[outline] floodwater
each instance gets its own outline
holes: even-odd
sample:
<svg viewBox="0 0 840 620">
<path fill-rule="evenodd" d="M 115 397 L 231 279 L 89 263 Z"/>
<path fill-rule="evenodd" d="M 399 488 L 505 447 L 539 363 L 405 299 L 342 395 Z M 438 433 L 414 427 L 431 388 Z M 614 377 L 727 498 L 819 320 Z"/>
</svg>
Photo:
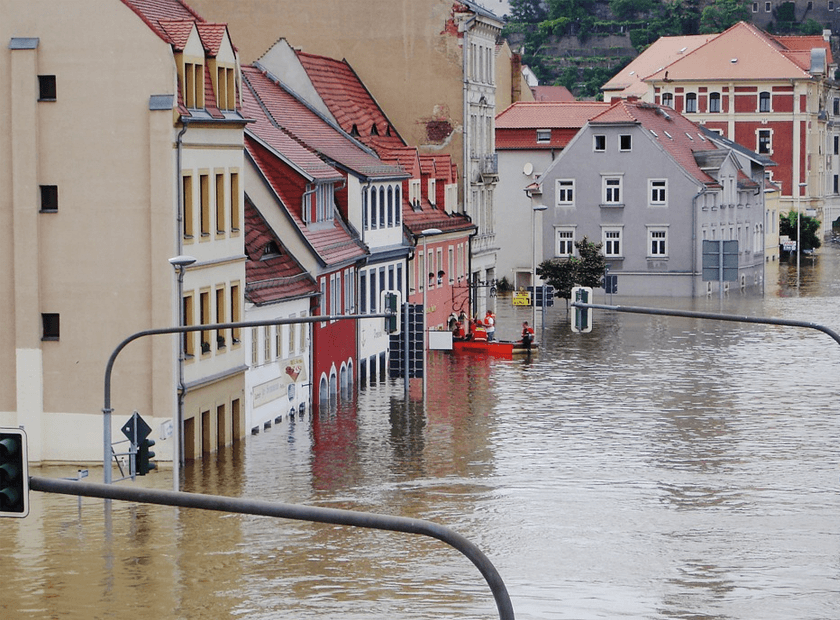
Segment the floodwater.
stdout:
<svg viewBox="0 0 840 620">
<path fill-rule="evenodd" d="M 478 545 L 502 574 L 518 619 L 808 619 L 840 618 L 840 421 L 837 404 L 840 345 L 816 330 L 595 311 L 592 334 L 571 334 L 563 302 L 547 311 L 542 351 L 531 359 L 496 360 L 432 353 L 424 407 L 420 382 L 413 382 L 408 407 L 400 380 L 361 389 L 353 405 L 281 422 L 210 460 L 183 469 L 183 490 L 417 517 L 445 524 Z M 410 619 L 499 617 L 487 584 L 468 559 L 438 541 L 404 534 L 119 502 L 106 511 L 101 501 L 32 492 L 29 518 L 0 520 L 0 618 L 262 618 Z M 840 332 L 840 249 L 831 246 L 803 262 L 800 289 L 795 291 L 795 271 L 784 264 L 769 265 L 766 297 L 687 300 L 614 297 L 616 304 L 670 307 L 814 321 Z M 498 335 L 513 337 L 531 312 L 498 299 Z M 162 470 L 136 483 L 169 490 L 171 471 Z M 75 468 L 47 467 L 31 473 L 43 476 L 75 476 Z M 91 469 L 91 479 L 101 481 L 101 470 Z"/>
</svg>

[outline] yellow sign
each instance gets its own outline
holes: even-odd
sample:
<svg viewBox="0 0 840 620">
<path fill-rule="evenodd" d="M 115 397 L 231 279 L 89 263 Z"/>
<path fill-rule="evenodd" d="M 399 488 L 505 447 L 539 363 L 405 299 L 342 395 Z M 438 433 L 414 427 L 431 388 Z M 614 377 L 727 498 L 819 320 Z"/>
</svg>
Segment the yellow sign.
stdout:
<svg viewBox="0 0 840 620">
<path fill-rule="evenodd" d="M 521 291 L 517 292 L 513 295 L 513 305 L 518 306 L 527 306 L 531 305 L 531 297 L 530 292 Z"/>
</svg>

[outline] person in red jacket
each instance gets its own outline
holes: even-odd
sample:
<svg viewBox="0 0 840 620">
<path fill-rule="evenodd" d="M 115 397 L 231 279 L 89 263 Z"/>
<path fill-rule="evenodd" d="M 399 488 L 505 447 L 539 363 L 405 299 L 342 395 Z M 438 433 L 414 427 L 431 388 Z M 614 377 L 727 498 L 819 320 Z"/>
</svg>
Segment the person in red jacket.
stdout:
<svg viewBox="0 0 840 620">
<path fill-rule="evenodd" d="M 534 339 L 534 331 L 529 325 L 527 321 L 523 322 L 522 337 L 522 343 L 526 350 L 530 351 L 532 343 Z"/>
</svg>

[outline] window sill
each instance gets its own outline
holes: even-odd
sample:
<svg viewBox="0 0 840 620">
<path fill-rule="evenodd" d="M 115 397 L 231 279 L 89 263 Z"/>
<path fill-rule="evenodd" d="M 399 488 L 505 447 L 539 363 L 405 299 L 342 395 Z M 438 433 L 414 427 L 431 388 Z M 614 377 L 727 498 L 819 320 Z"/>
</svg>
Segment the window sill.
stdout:
<svg viewBox="0 0 840 620">
<path fill-rule="evenodd" d="M 50 214 L 58 213 L 58 209 L 57 208 L 53 209 L 49 209 L 45 208 L 39 210 L 39 213 Z"/>
<path fill-rule="evenodd" d="M 41 338 L 42 343 L 43 342 L 52 341 L 58 341 L 61 339 L 57 336 L 45 336 Z"/>
<path fill-rule="evenodd" d="M 622 203 L 601 203 L 598 207 L 605 208 L 624 208 L 626 204 Z"/>
<path fill-rule="evenodd" d="M 624 256 L 606 255 L 605 254 L 605 259 L 609 261 L 622 261 L 626 258 Z"/>
</svg>

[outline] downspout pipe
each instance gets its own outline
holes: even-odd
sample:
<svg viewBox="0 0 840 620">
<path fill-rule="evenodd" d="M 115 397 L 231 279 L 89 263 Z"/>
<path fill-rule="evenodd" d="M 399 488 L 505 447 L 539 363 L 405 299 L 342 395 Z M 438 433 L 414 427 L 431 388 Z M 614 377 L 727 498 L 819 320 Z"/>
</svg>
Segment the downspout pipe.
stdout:
<svg viewBox="0 0 840 620">
<path fill-rule="evenodd" d="M 691 262 L 692 266 L 691 271 L 692 275 L 691 280 L 691 286 L 692 298 L 696 295 L 697 258 L 698 257 L 697 236 L 697 200 L 702 196 L 706 194 L 709 189 L 704 185 L 699 192 L 692 198 L 692 257 Z"/>
<path fill-rule="evenodd" d="M 179 338 L 177 418 L 174 428 L 176 435 L 174 445 L 177 454 L 173 454 L 173 485 L 175 492 L 179 491 L 180 481 L 180 467 L 183 462 L 184 454 L 184 439 L 183 432 L 184 406 L 187 390 L 184 372 L 185 355 L 183 338 Z M 178 227 L 176 234 L 177 256 L 183 255 L 183 242 L 184 208 L 183 183 L 181 176 L 182 162 L 183 138 L 188 129 L 189 122 L 187 118 L 181 116 L 181 121 L 183 125 L 176 138 L 176 166 L 178 213 Z M 183 319 L 183 286 L 184 268 L 178 272 L 178 306 L 179 310 L 178 325 Z"/>
</svg>

